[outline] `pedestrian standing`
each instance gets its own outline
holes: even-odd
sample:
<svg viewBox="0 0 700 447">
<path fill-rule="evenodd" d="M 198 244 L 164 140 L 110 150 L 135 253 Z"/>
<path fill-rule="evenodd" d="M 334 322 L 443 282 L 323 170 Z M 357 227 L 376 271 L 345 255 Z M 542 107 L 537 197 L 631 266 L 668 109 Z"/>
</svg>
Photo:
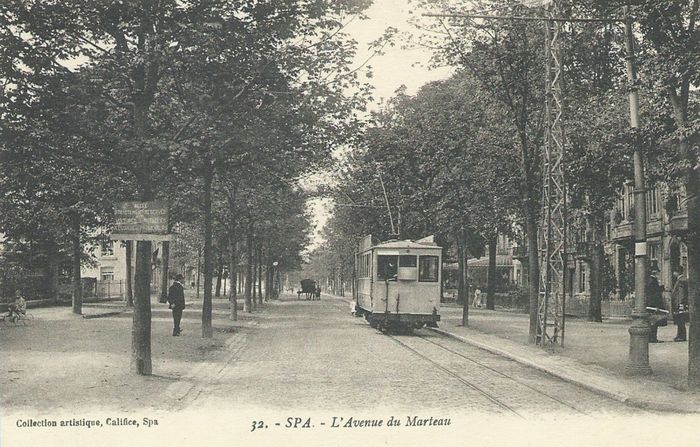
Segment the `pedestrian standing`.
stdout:
<svg viewBox="0 0 700 447">
<path fill-rule="evenodd" d="M 475 307 L 481 307 L 481 290 L 477 287 L 474 292 L 474 296 L 472 306 Z"/>
<path fill-rule="evenodd" d="M 172 309 L 174 327 L 173 328 L 173 336 L 179 336 L 181 332 L 180 324 L 184 308 L 185 308 L 184 288 L 181 282 L 185 279 L 182 274 L 177 274 L 173 283 L 169 289 L 168 294 L 168 298 L 169 308 Z"/>
<path fill-rule="evenodd" d="M 663 341 L 658 340 L 657 334 L 659 326 L 666 326 L 668 318 L 665 314 L 665 306 L 662 295 L 663 289 L 660 285 L 656 276 L 659 272 L 658 268 L 652 266 L 645 289 L 647 311 L 650 313 L 649 320 L 651 327 L 651 331 L 649 339 L 649 343 L 659 343 Z"/>
<path fill-rule="evenodd" d="M 674 339 L 675 342 L 682 342 L 687 340 L 686 329 L 686 321 L 688 317 L 688 287 L 687 280 L 683 272 L 683 268 L 680 266 L 673 271 L 674 282 L 671 294 L 673 314 L 673 320 L 677 327 L 677 333 Z"/>
</svg>

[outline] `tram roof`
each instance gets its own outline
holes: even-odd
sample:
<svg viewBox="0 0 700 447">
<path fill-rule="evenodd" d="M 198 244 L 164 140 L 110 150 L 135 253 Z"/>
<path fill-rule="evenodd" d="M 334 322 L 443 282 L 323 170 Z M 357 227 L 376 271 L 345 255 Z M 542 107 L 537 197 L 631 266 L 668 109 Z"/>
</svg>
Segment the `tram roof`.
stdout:
<svg viewBox="0 0 700 447">
<path fill-rule="evenodd" d="M 368 249 L 382 248 L 405 249 L 439 249 L 443 248 L 439 246 L 434 242 L 419 242 L 408 240 L 391 240 L 393 241 L 388 241 L 377 244 L 370 247 Z"/>
</svg>

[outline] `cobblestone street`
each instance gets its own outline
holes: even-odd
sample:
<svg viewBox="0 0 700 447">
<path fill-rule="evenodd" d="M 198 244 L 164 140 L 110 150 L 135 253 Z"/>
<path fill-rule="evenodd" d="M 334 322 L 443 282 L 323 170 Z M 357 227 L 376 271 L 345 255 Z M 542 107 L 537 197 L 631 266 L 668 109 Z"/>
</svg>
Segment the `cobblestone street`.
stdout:
<svg viewBox="0 0 700 447">
<path fill-rule="evenodd" d="M 291 300 L 287 299 L 273 304 L 249 333 L 246 347 L 216 375 L 214 380 L 201 386 L 192 396 L 190 405 L 196 408 L 230 408 L 253 407 L 285 409 L 311 409 L 320 411 L 343 409 L 391 409 L 414 410 L 418 408 L 452 411 L 482 412 L 530 417 L 543 412 L 561 412 L 565 414 L 598 414 L 612 411 L 618 414 L 631 414 L 639 411 L 484 351 L 441 336 L 424 329 L 409 335 L 388 336 L 370 328 L 363 319 L 350 317 L 348 304 L 344 300 L 326 299 L 319 301 Z"/>
</svg>

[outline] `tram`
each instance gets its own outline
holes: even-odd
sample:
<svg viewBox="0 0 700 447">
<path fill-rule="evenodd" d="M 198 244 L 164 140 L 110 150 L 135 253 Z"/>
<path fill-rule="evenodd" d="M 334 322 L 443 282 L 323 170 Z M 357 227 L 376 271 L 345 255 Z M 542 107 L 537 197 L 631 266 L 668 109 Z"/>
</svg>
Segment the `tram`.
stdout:
<svg viewBox="0 0 700 447">
<path fill-rule="evenodd" d="M 425 326 L 436 327 L 440 318 L 439 311 L 441 291 L 441 267 L 442 248 L 436 245 L 432 236 L 415 241 L 407 240 L 392 240 L 375 244 L 370 234 L 360 241 L 355 259 L 354 316 L 364 317 L 372 327 L 387 331 L 395 331 L 408 330 Z"/>
</svg>

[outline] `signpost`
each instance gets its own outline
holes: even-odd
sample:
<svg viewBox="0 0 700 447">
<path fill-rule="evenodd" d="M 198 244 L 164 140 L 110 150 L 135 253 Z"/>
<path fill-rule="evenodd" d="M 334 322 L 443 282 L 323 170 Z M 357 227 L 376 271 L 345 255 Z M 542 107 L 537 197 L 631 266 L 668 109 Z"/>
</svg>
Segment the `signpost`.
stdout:
<svg viewBox="0 0 700 447">
<path fill-rule="evenodd" d="M 152 255 L 151 248 L 151 241 L 169 241 L 173 238 L 168 232 L 168 208 L 165 203 L 157 201 L 146 202 L 121 202 L 115 206 L 115 223 L 110 240 L 137 241 L 137 259 L 135 273 L 134 308 L 132 335 L 132 368 L 136 373 L 149 376 L 152 372 L 151 349 L 151 262 L 142 263 L 138 260 L 150 260 Z M 132 272 L 126 272 L 130 276 Z"/>
<path fill-rule="evenodd" d="M 115 208 L 115 223 L 113 231 L 110 237 L 111 240 L 133 240 L 168 241 L 172 240 L 172 235 L 168 234 L 168 209 L 166 203 L 155 201 L 149 202 L 121 202 Z"/>
</svg>

